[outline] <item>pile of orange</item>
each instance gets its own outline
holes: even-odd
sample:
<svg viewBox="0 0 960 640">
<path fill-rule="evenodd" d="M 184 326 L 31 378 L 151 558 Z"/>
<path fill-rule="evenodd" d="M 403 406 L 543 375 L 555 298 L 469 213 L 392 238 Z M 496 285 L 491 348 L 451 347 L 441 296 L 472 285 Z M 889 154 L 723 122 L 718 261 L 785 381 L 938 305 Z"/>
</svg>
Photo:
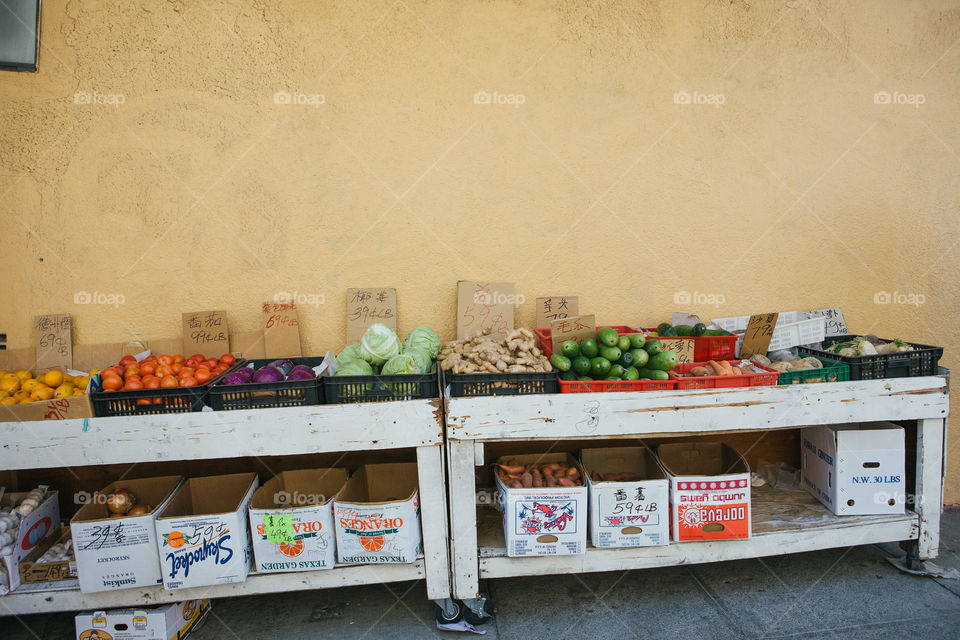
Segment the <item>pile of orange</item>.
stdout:
<svg viewBox="0 0 960 640">
<path fill-rule="evenodd" d="M 86 390 L 90 376 L 97 371 L 95 369 L 90 375 L 74 376 L 58 370 L 50 370 L 34 378 L 32 372 L 24 368 L 15 372 L 0 370 L 0 404 L 22 404 L 32 402 L 49 400 L 53 398 L 65 398 L 83 395 Z"/>
<path fill-rule="evenodd" d="M 206 358 L 201 354 L 195 354 L 187 358 L 180 354 L 171 355 L 165 354 L 159 356 L 150 355 L 138 362 L 132 355 L 124 356 L 117 365 L 104 369 L 100 372 L 103 391 L 141 390 L 186 387 L 192 387 L 204 384 L 228 370 L 235 362 L 235 357 L 230 354 L 224 354 L 218 359 Z M 147 398 L 138 400 L 138 404 L 160 403 L 160 398 Z"/>
</svg>

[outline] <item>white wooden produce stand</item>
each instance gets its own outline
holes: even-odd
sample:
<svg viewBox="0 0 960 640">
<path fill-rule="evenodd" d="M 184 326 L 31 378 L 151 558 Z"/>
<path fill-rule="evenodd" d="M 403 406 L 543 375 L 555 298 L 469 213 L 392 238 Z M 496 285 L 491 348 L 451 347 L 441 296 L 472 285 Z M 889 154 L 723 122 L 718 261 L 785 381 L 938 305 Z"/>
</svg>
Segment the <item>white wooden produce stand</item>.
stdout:
<svg viewBox="0 0 960 640">
<path fill-rule="evenodd" d="M 11 470 L 183 460 L 195 460 L 408 448 L 415 448 L 419 475 L 424 558 L 409 564 L 338 565 L 332 569 L 289 573 L 250 574 L 246 582 L 170 591 L 161 586 L 84 594 L 77 589 L 14 591 L 0 598 L 0 615 L 152 605 L 197 598 L 211 598 L 425 579 L 428 598 L 441 601 L 450 595 L 446 498 L 440 399 L 123 417 L 0 423 L 0 469 Z"/>
<path fill-rule="evenodd" d="M 478 579 L 483 578 L 622 570 L 768 556 L 845 546 L 913 540 L 920 559 L 937 557 L 943 485 L 945 421 L 949 413 L 948 371 L 941 369 L 943 375 L 879 380 L 685 391 L 664 391 L 446 398 L 451 518 L 451 553 L 453 598 L 470 599 L 478 596 Z M 665 546 L 601 549 L 588 545 L 584 555 L 508 558 L 498 514 L 483 506 L 479 528 L 474 468 L 484 462 L 483 447 L 486 442 L 542 441 L 546 450 L 552 441 L 657 437 L 769 430 L 804 426 L 885 420 L 917 420 L 916 461 L 906 460 L 916 468 L 915 503 L 902 515 L 836 517 L 806 493 L 768 490 L 754 492 L 752 538 L 748 540 L 672 543 Z"/>
</svg>

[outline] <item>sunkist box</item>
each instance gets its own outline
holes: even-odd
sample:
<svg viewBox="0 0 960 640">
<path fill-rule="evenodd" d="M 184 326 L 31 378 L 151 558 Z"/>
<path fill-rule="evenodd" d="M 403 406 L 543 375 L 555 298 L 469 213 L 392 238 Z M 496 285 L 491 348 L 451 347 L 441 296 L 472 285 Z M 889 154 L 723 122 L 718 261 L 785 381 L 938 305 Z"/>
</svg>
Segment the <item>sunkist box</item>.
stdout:
<svg viewBox="0 0 960 640">
<path fill-rule="evenodd" d="M 57 491 L 49 491 L 45 499 L 32 511 L 21 520 L 18 531 L 17 538 L 14 542 L 12 555 L 2 556 L 10 582 L 9 586 L 11 591 L 20 586 L 19 563 L 31 553 L 44 539 L 53 534 L 59 529 L 60 515 Z M 12 492 L 3 494 L 2 504 L 5 508 L 15 506 L 22 499 L 26 497 L 28 492 Z"/>
<path fill-rule="evenodd" d="M 751 495 L 749 466 L 739 453 L 727 445 L 714 442 L 664 443 L 658 447 L 658 456 L 670 479 L 671 526 L 673 541 L 747 539 L 751 534 Z"/>
<path fill-rule="evenodd" d="M 417 465 L 413 463 L 365 464 L 349 479 L 334 502 L 337 553 L 340 563 L 411 563 L 423 555 L 419 502 Z"/>
<path fill-rule="evenodd" d="M 581 463 L 586 473 L 589 496 L 589 528 L 591 543 L 596 547 L 631 547 L 669 544 L 670 533 L 669 481 L 657 458 L 648 447 L 585 448 L 581 453 Z M 620 480 L 602 479 L 601 474 L 635 474 L 638 479 Z"/>
<path fill-rule="evenodd" d="M 76 640 L 184 640 L 197 628 L 210 607 L 210 600 L 191 600 L 148 609 L 122 609 L 80 613 L 75 618 Z"/>
<path fill-rule="evenodd" d="M 70 522 L 78 568 L 81 591 L 87 593 L 129 588 L 154 586 L 161 583 L 161 569 L 157 543 L 156 522 L 158 514 L 168 503 L 183 481 L 183 476 L 166 476 L 151 478 L 126 480 L 112 483 L 92 496 L 90 500 L 79 509 Z M 113 518 L 107 506 L 107 497 L 117 489 L 128 489 L 137 499 L 137 503 L 150 507 L 151 511 L 143 515 Z"/>
<path fill-rule="evenodd" d="M 586 548 L 588 494 L 586 485 L 573 487 L 513 488 L 505 486 L 498 474 L 494 474 L 497 482 L 498 497 L 503 523 L 507 554 L 511 557 L 583 554 Z M 498 462 L 514 461 L 519 465 L 556 462 L 565 463 L 579 470 L 582 478 L 583 470 L 573 457 L 566 453 L 517 455 L 501 458 Z"/>
<path fill-rule="evenodd" d="M 285 471 L 272 478 L 257 490 L 250 504 L 249 517 L 256 570 L 260 572 L 281 572 L 332 568 L 336 562 L 336 554 L 333 501 L 347 482 L 347 470 L 340 468 Z"/>
<path fill-rule="evenodd" d="M 809 427 L 802 429 L 801 460 L 803 483 L 809 492 L 836 515 L 903 514 L 906 496 L 905 487 L 905 448 L 903 427 L 887 422 Z"/>
<path fill-rule="evenodd" d="M 164 508 L 159 512 L 156 523 L 157 538 L 164 588 L 177 589 L 245 581 L 249 572 L 251 551 L 247 510 L 258 482 L 256 473 L 240 473 L 189 479 L 184 482 Z"/>
</svg>

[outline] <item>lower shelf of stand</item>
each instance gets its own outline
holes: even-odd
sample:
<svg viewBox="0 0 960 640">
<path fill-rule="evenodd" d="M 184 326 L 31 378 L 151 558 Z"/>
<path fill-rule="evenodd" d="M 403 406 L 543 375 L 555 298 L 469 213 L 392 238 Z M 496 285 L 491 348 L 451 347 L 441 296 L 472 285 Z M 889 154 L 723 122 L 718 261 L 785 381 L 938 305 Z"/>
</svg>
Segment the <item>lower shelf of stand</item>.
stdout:
<svg viewBox="0 0 960 640">
<path fill-rule="evenodd" d="M 62 611 L 87 610 L 160 604 L 193 599 L 214 598 L 330 588 L 424 579 L 425 575 L 423 558 L 413 563 L 395 564 L 339 565 L 330 570 L 318 570 L 305 572 L 250 574 L 245 582 L 167 591 L 160 586 L 141 589 L 131 589 L 85 594 L 74 588 L 27 589 L 23 587 L 0 598 L 0 616 Z"/>
<path fill-rule="evenodd" d="M 478 508 L 478 537 L 480 578 L 487 578 L 593 572 L 649 568 L 770 556 L 832 548 L 915 539 L 919 536 L 919 517 L 911 511 L 897 515 L 836 516 L 805 492 L 778 490 L 762 487 L 752 491 L 752 537 L 747 540 L 672 543 L 661 546 L 622 548 L 596 548 L 588 543 L 586 553 L 579 555 L 512 558 L 507 556 L 500 514 L 486 506 Z"/>
</svg>

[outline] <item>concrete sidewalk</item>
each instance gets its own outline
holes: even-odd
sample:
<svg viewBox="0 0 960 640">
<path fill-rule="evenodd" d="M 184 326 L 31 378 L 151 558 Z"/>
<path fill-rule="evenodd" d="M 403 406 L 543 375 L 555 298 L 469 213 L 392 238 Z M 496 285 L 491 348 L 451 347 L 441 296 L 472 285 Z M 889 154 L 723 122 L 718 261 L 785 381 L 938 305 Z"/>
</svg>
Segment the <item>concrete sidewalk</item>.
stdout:
<svg viewBox="0 0 960 640">
<path fill-rule="evenodd" d="M 868 639 L 916 637 L 931 640 L 960 638 L 960 580 L 939 580 L 902 574 L 885 560 L 897 545 L 855 547 L 759 559 L 649 570 L 493 580 L 486 584 L 498 611 L 494 620 L 483 627 L 487 638 L 509 640 L 620 638 L 715 638 Z M 438 631 L 422 582 L 415 582 L 219 600 L 194 640 L 245 639 L 270 640 L 442 638 L 473 637 Z M 64 640 L 75 637 L 72 614 L 55 614 L 20 618 L 0 617 L 3 640 Z M 939 566 L 960 568 L 960 512 L 944 516 Z"/>
</svg>

